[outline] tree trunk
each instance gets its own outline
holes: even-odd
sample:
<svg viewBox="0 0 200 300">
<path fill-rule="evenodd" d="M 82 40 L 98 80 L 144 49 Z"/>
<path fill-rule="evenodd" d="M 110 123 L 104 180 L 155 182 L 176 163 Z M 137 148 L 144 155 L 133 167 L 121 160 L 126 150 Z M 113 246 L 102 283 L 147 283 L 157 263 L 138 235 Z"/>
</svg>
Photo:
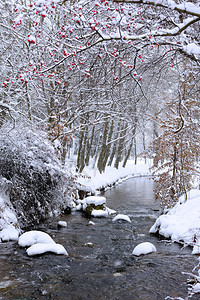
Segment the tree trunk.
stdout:
<svg viewBox="0 0 200 300">
<path fill-rule="evenodd" d="M 105 155 L 103 159 L 103 172 L 104 172 L 106 167 L 110 152 L 111 146 L 111 141 L 113 133 L 114 127 L 114 121 L 112 120 L 110 128 L 108 135 L 107 143 L 106 148 Z"/>
<path fill-rule="evenodd" d="M 127 130 L 125 126 L 122 126 L 122 127 L 119 140 L 118 143 L 117 155 L 114 166 L 117 170 L 118 169 L 120 161 L 121 161 L 122 157 L 122 156 L 124 145 L 126 130 Z"/>
<path fill-rule="evenodd" d="M 108 166 L 111 166 L 114 158 L 115 156 L 117 145 L 117 140 L 118 136 L 121 123 L 120 121 L 118 124 L 118 126 L 117 131 L 114 136 L 114 143 L 112 148 L 112 152 L 108 163 Z"/>
<path fill-rule="evenodd" d="M 95 128 L 95 126 L 93 126 L 91 135 L 90 139 L 88 139 L 87 143 L 86 156 L 85 163 L 87 167 L 89 164 L 90 156 L 93 142 L 94 138 Z"/>
<path fill-rule="evenodd" d="M 106 150 L 106 146 L 108 131 L 108 121 L 106 121 L 104 125 L 104 130 L 102 143 L 101 147 L 101 151 L 98 159 L 97 166 L 98 169 L 100 173 L 102 173 L 104 168 L 103 167 L 103 161 L 105 156 Z"/>
</svg>

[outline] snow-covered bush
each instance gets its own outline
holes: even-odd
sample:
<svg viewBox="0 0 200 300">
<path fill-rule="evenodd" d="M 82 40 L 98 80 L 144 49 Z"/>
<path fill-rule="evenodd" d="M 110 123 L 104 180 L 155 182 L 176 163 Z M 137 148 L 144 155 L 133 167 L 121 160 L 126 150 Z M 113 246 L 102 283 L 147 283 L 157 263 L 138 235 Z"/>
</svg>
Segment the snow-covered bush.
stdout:
<svg viewBox="0 0 200 300">
<path fill-rule="evenodd" d="M 0 176 L 0 241 L 3 240 L 1 241 L 17 240 L 19 235 L 20 230 L 18 224 L 18 222 L 14 208 L 10 201 L 9 195 L 12 187 L 12 183 L 4 178 Z"/>
<path fill-rule="evenodd" d="M 16 211 L 20 226 L 24 226 L 36 224 L 45 219 L 54 215 L 56 215 L 63 211 L 70 205 L 72 190 L 74 187 L 74 180 L 70 173 L 62 168 L 62 164 L 58 161 L 53 148 L 43 132 L 39 132 L 29 128 L 22 130 L 13 130 L 7 135 L 0 136 L 0 175 L 10 181 L 12 184 L 10 195 L 11 202 Z"/>
</svg>

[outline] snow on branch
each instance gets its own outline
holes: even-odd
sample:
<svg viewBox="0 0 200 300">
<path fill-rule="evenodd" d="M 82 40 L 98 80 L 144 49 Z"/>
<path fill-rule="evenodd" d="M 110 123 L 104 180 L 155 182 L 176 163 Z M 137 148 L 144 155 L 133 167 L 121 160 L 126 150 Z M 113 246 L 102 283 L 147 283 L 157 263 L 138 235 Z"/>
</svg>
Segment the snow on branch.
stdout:
<svg viewBox="0 0 200 300">
<path fill-rule="evenodd" d="M 123 3 L 143 4 L 146 5 L 154 5 L 158 6 L 172 10 L 178 11 L 180 13 L 184 13 L 195 16 L 200 17 L 200 7 L 191 2 L 182 1 L 184 2 L 181 4 L 176 4 L 176 2 L 172 0 L 157 0 L 153 1 L 143 0 L 113 0 L 114 2 Z"/>
</svg>

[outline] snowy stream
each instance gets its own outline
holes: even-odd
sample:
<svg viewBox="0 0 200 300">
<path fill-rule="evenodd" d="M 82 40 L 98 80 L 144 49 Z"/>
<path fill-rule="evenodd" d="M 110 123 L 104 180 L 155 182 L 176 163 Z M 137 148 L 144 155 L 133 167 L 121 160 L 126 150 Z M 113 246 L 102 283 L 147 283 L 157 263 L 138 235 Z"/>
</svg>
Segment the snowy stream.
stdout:
<svg viewBox="0 0 200 300">
<path fill-rule="evenodd" d="M 68 227 L 57 229 L 57 221 L 42 225 L 39 229 L 48 233 L 58 243 L 62 244 L 69 253 L 69 257 L 49 254 L 33 257 L 28 257 L 24 248 L 20 248 L 16 242 L 0 243 L 0 299 L 25 300 L 47 299 L 60 300 L 98 300 L 102 299 L 111 300 L 117 299 L 130 300 L 151 300 L 172 299 L 176 297 L 186 297 L 188 288 L 186 283 L 188 276 L 181 272 L 191 272 L 197 263 L 197 258 L 191 254 L 191 248 L 182 249 L 179 244 L 171 243 L 149 233 L 150 228 L 159 214 L 159 204 L 155 202 L 153 191 L 153 181 L 147 178 L 132 178 L 107 191 L 103 194 L 107 199 L 107 206 L 114 209 L 118 212 L 129 216 L 132 222 L 121 221 L 113 222 L 113 215 L 106 218 L 91 218 L 95 225 L 88 225 L 90 220 L 86 218 L 79 212 L 74 212 L 70 215 L 63 216 L 60 220 L 67 222 Z M 136 245 L 147 241 L 153 243 L 156 247 L 158 252 L 138 257 L 134 257 L 131 253 Z M 194 297 L 191 299 L 199 299 Z"/>
</svg>

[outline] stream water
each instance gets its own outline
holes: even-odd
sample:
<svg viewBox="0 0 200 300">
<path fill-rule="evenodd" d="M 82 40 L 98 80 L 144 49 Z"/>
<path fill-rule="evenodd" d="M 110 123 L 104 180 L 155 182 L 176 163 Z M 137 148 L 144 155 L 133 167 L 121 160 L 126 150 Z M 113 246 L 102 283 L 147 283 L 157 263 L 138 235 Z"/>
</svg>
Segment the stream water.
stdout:
<svg viewBox="0 0 200 300">
<path fill-rule="evenodd" d="M 117 299 L 130 300 L 159 300 L 167 298 L 186 297 L 188 289 L 186 282 L 189 276 L 181 272 L 191 272 L 197 263 L 197 258 L 191 255 L 191 248 L 186 248 L 182 250 L 179 244 L 171 243 L 149 233 L 150 228 L 159 214 L 159 204 L 154 201 L 153 181 L 146 178 L 132 178 L 105 192 L 104 195 L 107 199 L 107 206 L 114 209 L 119 213 L 128 214 L 132 222 L 119 221 L 113 222 L 113 216 L 106 218 L 93 218 L 94 225 L 88 225 L 90 220 L 86 218 L 79 212 L 74 212 L 59 219 L 67 222 L 69 227 L 57 229 L 57 220 L 43 225 L 40 229 L 50 234 L 56 242 L 62 244 L 69 253 L 69 257 L 50 254 L 34 257 L 28 257 L 24 249 L 19 247 L 15 242 L 0 243 L 0 299 L 21 300 L 49 299 L 58 300 L 98 300 L 102 299 L 111 300 Z M 137 244 L 146 241 L 152 242 L 156 247 L 158 252 L 138 257 L 131 255 L 133 249 Z M 191 299 L 199 299 L 199 296 L 195 296 Z"/>
</svg>

